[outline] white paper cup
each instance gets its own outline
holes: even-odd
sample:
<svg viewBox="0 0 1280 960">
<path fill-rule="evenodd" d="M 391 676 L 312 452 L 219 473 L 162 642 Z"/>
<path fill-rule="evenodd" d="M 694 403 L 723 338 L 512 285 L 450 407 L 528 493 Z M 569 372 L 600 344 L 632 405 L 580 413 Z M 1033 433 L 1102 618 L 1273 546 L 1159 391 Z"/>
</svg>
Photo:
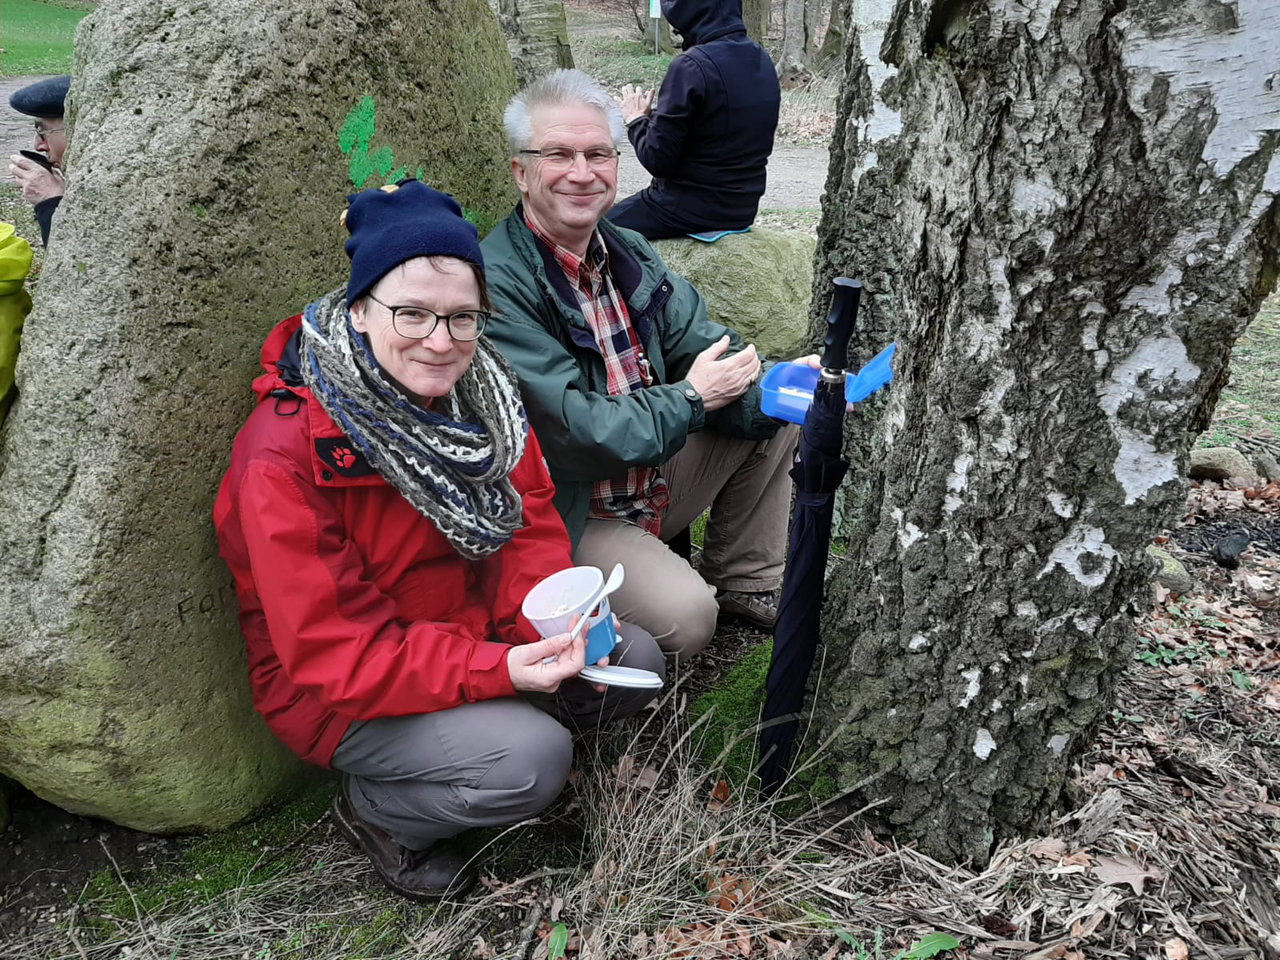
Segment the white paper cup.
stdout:
<svg viewBox="0 0 1280 960">
<path fill-rule="evenodd" d="M 543 638 L 568 633 L 574 616 L 592 613 L 585 608 L 591 598 L 598 593 L 604 582 L 603 572 L 594 566 L 581 566 L 564 569 L 546 578 L 529 591 L 522 604 L 522 612 Z M 589 619 L 587 629 L 587 663 L 592 664 L 612 651 L 617 639 L 607 596 L 600 602 L 599 607 Z"/>
</svg>

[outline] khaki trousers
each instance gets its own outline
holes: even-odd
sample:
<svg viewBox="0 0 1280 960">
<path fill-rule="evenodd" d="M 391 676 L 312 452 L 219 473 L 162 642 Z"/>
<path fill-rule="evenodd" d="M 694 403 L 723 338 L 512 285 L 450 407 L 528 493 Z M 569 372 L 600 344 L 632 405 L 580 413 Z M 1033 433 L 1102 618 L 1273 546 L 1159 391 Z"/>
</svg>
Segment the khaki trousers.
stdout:
<svg viewBox="0 0 1280 960">
<path fill-rule="evenodd" d="M 780 586 L 784 564 L 791 489 L 790 472 L 800 428 L 788 424 L 770 441 L 747 441 L 704 430 L 690 435 L 684 448 L 659 469 L 670 488 L 670 503 L 662 518 L 662 537 L 674 536 L 710 507 L 699 571 L 669 549 L 664 541 L 625 521 L 589 519 L 574 555 L 575 564 L 598 566 L 607 575 L 616 561 L 624 564 L 626 575 L 623 586 L 609 598 L 612 609 L 621 620 L 637 624 L 651 634 L 666 655 L 686 657 L 700 651 L 714 634 L 718 613 L 716 589 L 750 592 L 768 591 Z"/>
</svg>

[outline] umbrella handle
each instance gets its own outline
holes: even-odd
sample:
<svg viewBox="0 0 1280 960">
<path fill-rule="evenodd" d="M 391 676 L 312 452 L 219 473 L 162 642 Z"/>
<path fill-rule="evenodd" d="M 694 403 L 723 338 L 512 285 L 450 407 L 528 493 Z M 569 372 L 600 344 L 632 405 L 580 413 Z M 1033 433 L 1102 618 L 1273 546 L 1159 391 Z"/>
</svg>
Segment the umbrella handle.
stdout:
<svg viewBox="0 0 1280 960">
<path fill-rule="evenodd" d="M 848 278 L 835 278 L 832 302 L 827 318 L 827 330 L 823 342 L 823 351 L 821 356 L 822 376 L 826 382 L 839 382 L 843 380 L 848 362 L 848 349 L 856 321 L 863 285 L 858 281 Z"/>
</svg>

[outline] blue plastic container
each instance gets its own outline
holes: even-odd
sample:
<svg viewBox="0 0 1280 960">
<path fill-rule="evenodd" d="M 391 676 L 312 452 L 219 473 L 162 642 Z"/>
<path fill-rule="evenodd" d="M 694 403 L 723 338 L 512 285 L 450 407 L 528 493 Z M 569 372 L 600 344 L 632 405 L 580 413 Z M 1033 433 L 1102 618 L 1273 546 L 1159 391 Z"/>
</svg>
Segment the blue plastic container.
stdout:
<svg viewBox="0 0 1280 960">
<path fill-rule="evenodd" d="M 777 364 L 767 372 L 761 384 L 763 393 L 761 408 L 767 415 L 794 423 L 802 423 L 811 404 L 820 373 L 808 365 L 786 362 Z M 863 367 L 857 374 L 845 378 L 845 399 L 851 403 L 861 402 L 892 380 L 892 358 L 896 349 L 896 343 L 891 343 Z"/>
</svg>

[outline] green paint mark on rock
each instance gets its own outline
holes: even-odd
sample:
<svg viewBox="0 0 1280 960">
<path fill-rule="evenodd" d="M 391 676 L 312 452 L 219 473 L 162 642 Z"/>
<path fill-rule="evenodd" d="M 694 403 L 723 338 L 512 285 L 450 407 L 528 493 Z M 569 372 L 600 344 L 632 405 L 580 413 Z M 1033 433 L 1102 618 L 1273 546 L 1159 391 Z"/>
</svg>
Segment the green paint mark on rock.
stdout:
<svg viewBox="0 0 1280 960">
<path fill-rule="evenodd" d="M 370 180 L 375 178 L 383 184 L 397 183 L 409 176 L 407 167 L 396 165 L 394 148 L 384 145 L 370 151 L 377 127 L 377 106 L 373 97 L 365 95 L 346 117 L 338 135 L 339 148 L 348 158 L 350 180 L 357 189 L 363 189 Z M 463 217 L 477 227 L 482 236 L 496 225 L 496 218 L 463 206 Z M 413 179 L 429 183 L 421 166 L 417 166 Z"/>
</svg>

